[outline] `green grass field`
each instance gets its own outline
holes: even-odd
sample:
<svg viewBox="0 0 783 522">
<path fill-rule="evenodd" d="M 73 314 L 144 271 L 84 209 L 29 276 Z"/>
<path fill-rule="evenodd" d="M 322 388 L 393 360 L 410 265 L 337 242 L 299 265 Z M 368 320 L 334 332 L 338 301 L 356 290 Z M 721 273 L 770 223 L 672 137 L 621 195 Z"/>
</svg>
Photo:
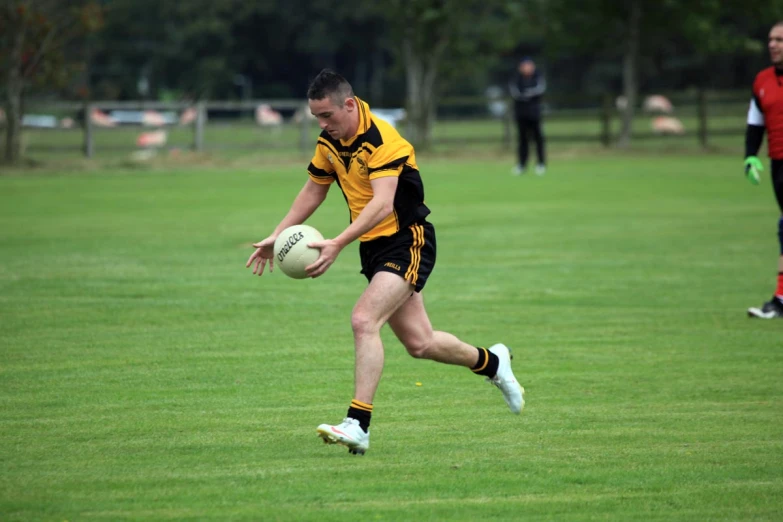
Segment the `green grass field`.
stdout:
<svg viewBox="0 0 783 522">
<path fill-rule="evenodd" d="M 783 508 L 783 321 L 758 322 L 745 317 L 745 308 L 768 299 L 775 287 L 777 213 L 770 186 L 753 187 L 742 179 L 740 155 L 555 154 L 547 177 L 510 177 L 510 158 L 483 161 L 419 157 L 439 244 L 438 264 L 424 292 L 433 324 L 476 344 L 507 343 L 515 352 L 514 370 L 528 392 L 523 416 L 510 415 L 498 391 L 464 369 L 411 359 L 386 329 L 386 370 L 376 399 L 370 452 L 361 458 L 320 442 L 314 431 L 319 422 L 340 422 L 352 396 L 353 352 L 349 316 L 363 285 L 356 244 L 346 249 L 324 278 L 296 282 L 277 272 L 256 279 L 244 267 L 252 241 L 264 237 L 283 215 L 303 180 L 305 162 L 223 167 L 152 166 L 142 169 L 41 170 L 0 176 L 0 520 L 339 520 L 782 520 Z M 309 222 L 331 237 L 347 225 L 347 210 L 337 188 Z"/>
</svg>

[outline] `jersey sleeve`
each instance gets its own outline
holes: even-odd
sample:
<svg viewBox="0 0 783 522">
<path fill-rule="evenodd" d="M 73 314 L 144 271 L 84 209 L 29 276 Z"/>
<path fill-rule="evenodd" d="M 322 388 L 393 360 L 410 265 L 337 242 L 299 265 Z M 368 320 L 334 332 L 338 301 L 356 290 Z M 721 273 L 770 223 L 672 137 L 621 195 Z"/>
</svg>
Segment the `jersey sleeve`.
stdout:
<svg viewBox="0 0 783 522">
<path fill-rule="evenodd" d="M 333 175 L 334 171 L 332 163 L 329 159 L 331 153 L 326 145 L 322 144 L 319 140 L 313 157 L 307 169 L 311 180 L 318 184 L 327 185 L 332 183 L 335 179 Z"/>
<path fill-rule="evenodd" d="M 404 140 L 397 140 L 382 145 L 373 152 L 369 159 L 368 166 L 368 175 L 370 180 L 382 177 L 395 176 L 399 176 L 403 167 L 412 153 L 412 146 Z"/>
<path fill-rule="evenodd" d="M 754 80 L 752 90 L 752 95 L 747 116 L 747 124 L 757 126 L 765 126 L 765 119 L 760 101 L 763 82 L 762 73 L 759 73 Z"/>
<path fill-rule="evenodd" d="M 755 96 L 751 99 L 750 103 L 747 116 L 747 124 L 755 126 L 765 126 L 765 121 L 764 116 L 760 108 Z"/>
</svg>

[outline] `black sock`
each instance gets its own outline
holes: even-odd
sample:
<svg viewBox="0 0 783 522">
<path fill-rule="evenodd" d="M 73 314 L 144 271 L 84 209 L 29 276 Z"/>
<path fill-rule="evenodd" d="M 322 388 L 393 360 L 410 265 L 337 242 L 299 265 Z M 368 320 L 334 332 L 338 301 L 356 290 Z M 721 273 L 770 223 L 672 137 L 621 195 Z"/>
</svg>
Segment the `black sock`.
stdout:
<svg viewBox="0 0 783 522">
<path fill-rule="evenodd" d="M 477 349 L 479 355 L 477 364 L 471 369 L 475 374 L 486 376 L 491 378 L 495 376 L 497 372 L 499 364 L 499 357 L 485 348 L 478 347 Z"/>
<path fill-rule="evenodd" d="M 361 429 L 368 433 L 373 408 L 372 404 L 369 404 L 353 399 L 348 410 L 347 417 L 355 419 L 359 422 Z"/>
</svg>

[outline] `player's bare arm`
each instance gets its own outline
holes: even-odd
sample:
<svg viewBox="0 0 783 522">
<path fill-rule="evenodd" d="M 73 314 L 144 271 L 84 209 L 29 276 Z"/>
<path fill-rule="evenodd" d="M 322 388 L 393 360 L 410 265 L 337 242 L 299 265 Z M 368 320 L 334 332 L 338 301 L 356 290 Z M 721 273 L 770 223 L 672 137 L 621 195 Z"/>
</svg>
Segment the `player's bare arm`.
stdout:
<svg viewBox="0 0 783 522">
<path fill-rule="evenodd" d="M 294 200 L 289 211 L 270 236 L 254 244 L 255 251 L 250 256 L 246 264 L 246 268 L 253 266 L 253 274 L 262 275 L 268 261 L 271 272 L 273 268 L 273 249 L 275 240 L 281 231 L 290 226 L 303 223 L 324 201 L 328 192 L 330 185 L 321 185 L 308 179 Z"/>
<path fill-rule="evenodd" d="M 373 191 L 373 197 L 352 223 L 339 235 L 333 239 L 310 243 L 308 246 L 321 249 L 321 254 L 317 260 L 306 269 L 310 277 L 317 277 L 321 275 L 332 265 L 343 248 L 376 226 L 392 212 L 399 177 L 389 176 L 371 180 Z"/>
</svg>

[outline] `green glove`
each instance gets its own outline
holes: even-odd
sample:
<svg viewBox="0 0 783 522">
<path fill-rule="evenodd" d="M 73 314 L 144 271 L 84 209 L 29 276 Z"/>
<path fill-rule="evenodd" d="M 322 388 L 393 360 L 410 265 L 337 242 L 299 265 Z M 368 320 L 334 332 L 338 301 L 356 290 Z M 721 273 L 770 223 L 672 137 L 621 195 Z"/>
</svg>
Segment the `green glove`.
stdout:
<svg viewBox="0 0 783 522">
<path fill-rule="evenodd" d="M 745 170 L 745 174 L 748 179 L 752 184 L 757 185 L 760 183 L 760 172 L 763 171 L 763 167 L 762 163 L 757 156 L 749 156 L 744 160 Z"/>
</svg>

